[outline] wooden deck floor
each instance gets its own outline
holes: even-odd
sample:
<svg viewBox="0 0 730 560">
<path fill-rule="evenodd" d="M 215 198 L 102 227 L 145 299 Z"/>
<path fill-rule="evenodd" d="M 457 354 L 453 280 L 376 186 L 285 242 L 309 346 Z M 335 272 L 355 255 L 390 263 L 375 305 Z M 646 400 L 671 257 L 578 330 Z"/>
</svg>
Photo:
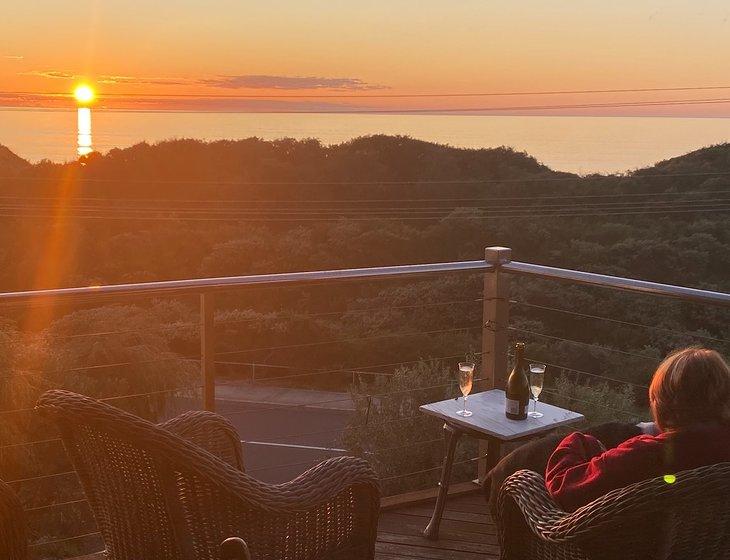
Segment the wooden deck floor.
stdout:
<svg viewBox="0 0 730 560">
<path fill-rule="evenodd" d="M 407 505 L 382 511 L 380 515 L 376 552 L 376 560 L 415 559 L 483 560 L 499 558 L 499 551 L 495 526 L 487 510 L 487 506 L 481 493 L 474 492 L 468 494 L 449 497 L 440 528 L 439 541 L 430 541 L 421 535 L 430 518 L 435 500 L 414 505 Z"/>
<path fill-rule="evenodd" d="M 496 528 L 487 510 L 487 506 L 480 492 L 475 492 L 453 496 L 449 496 L 440 527 L 439 541 L 431 541 L 422 536 L 422 531 L 430 519 L 435 500 L 385 509 L 380 513 L 378 536 L 376 546 L 376 560 L 420 560 L 490 560 L 499 558 L 499 549 L 497 543 Z M 99 553 L 74 559 L 75 560 L 103 560 L 103 555 Z"/>
</svg>

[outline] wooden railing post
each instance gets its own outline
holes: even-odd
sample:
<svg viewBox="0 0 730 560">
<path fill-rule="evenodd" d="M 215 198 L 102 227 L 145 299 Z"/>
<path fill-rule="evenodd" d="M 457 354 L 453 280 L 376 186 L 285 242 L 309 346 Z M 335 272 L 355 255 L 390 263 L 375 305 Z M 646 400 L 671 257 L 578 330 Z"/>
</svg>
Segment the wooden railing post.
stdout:
<svg viewBox="0 0 730 560">
<path fill-rule="evenodd" d="M 208 411 L 215 411 L 215 352 L 214 297 L 212 293 L 203 293 L 200 297 L 201 347 L 201 369 L 203 388 L 203 401 L 204 409 Z"/>
<path fill-rule="evenodd" d="M 510 281 L 509 275 L 500 270 L 501 265 L 511 261 L 511 249 L 503 247 L 487 247 L 485 251 L 485 261 L 493 267 L 484 274 L 483 303 L 482 356 L 481 381 L 479 385 L 479 390 L 488 390 L 496 388 L 504 389 L 508 372 L 508 336 Z M 478 462 L 478 476 L 481 481 L 486 474 L 486 460 L 481 458 Z M 483 457 L 488 452 L 486 442 L 480 441 L 479 450 L 479 456 Z"/>
</svg>

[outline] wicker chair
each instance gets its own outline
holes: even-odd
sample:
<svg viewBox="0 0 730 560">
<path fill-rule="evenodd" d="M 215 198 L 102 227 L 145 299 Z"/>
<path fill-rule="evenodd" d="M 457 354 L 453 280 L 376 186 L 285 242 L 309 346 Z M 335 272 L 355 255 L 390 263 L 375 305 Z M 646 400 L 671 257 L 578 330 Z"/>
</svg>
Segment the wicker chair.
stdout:
<svg viewBox="0 0 730 560">
<path fill-rule="evenodd" d="M 505 481 L 499 493 L 497 523 L 503 560 L 574 559 L 709 560 L 730 559 L 730 463 L 721 463 L 677 473 L 673 483 L 665 481 L 663 477 L 647 480 L 610 492 L 572 513 L 563 512 L 548 494 L 542 476 L 530 470 L 519 470 Z"/>
<path fill-rule="evenodd" d="M 55 390 L 41 395 L 36 408 L 56 421 L 67 451 L 76 468 L 104 539 L 108 560 L 218 560 L 218 544 L 232 535 L 245 539 L 253 559 L 358 559 L 373 558 L 379 506 L 379 493 L 376 476 L 367 462 L 357 458 L 339 457 L 324 461 L 288 483 L 269 486 L 243 473 L 239 439 L 227 421 L 211 413 L 192 413 L 158 426 L 108 405 L 74 393 Z"/>
<path fill-rule="evenodd" d="M 4 560 L 28 560 L 28 551 L 26 529 L 26 522 L 22 506 L 18 499 L 8 485 L 0 480 L 0 557 Z"/>
</svg>

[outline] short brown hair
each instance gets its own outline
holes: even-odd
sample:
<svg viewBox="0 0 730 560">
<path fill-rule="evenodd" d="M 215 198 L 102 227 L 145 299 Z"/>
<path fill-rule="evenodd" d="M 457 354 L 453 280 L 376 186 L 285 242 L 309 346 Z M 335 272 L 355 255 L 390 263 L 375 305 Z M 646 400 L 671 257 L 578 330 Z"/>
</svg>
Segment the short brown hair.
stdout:
<svg viewBox="0 0 730 560">
<path fill-rule="evenodd" d="M 655 421 L 663 430 L 680 428 L 694 423 L 711 421 L 730 422 L 730 368 L 719 353 L 713 350 L 697 347 L 690 347 L 675 352 L 666 357 L 656 370 L 649 388 L 649 399 Z"/>
</svg>

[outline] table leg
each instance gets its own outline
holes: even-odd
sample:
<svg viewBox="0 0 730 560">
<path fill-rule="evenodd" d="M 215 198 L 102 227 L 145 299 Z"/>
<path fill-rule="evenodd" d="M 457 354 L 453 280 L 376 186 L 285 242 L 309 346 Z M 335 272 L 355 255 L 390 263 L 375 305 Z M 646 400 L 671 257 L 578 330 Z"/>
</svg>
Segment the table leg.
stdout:
<svg viewBox="0 0 730 560">
<path fill-rule="evenodd" d="M 480 439 L 478 449 L 480 459 L 478 462 L 478 470 L 477 477 L 472 483 L 481 486 L 484 482 L 488 473 L 494 468 L 501 458 L 501 440 L 489 437 L 484 439 Z"/>
<path fill-rule="evenodd" d="M 490 472 L 492 468 L 494 468 L 501 458 L 501 441 L 498 439 L 490 436 L 487 440 L 486 474 Z"/>
<path fill-rule="evenodd" d="M 448 424 L 443 425 L 446 449 L 446 453 L 442 469 L 441 481 L 439 483 L 439 489 L 436 503 L 432 517 L 425 529 L 423 533 L 425 537 L 431 540 L 438 539 L 439 526 L 446 502 L 453 464 L 455 451 L 457 443 L 462 433 Z"/>
</svg>

